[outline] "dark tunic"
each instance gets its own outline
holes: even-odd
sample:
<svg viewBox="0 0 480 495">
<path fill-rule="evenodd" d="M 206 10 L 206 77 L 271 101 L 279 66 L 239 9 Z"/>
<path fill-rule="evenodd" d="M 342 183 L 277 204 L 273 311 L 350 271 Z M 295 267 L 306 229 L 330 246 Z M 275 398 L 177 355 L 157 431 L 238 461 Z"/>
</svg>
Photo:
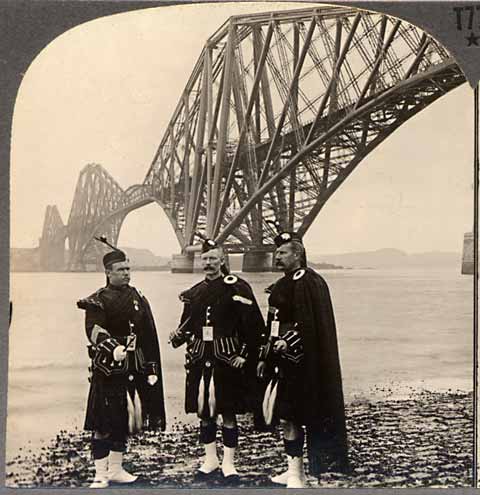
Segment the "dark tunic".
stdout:
<svg viewBox="0 0 480 495">
<path fill-rule="evenodd" d="M 213 280 L 205 279 L 180 295 L 185 304 L 181 319 L 182 329 L 182 342 L 187 343 L 185 363 L 186 377 L 185 409 L 187 413 L 196 413 L 203 418 L 210 418 L 217 414 L 232 413 L 242 413 L 254 410 L 258 403 L 255 393 L 255 373 L 261 336 L 264 331 L 264 323 L 262 315 L 251 289 L 247 282 L 237 277 L 231 275 Z M 232 362 L 238 355 L 248 359 L 242 369 L 232 367 Z M 211 341 L 205 332 L 204 327 L 213 334 Z"/>
<path fill-rule="evenodd" d="M 110 434 L 113 439 L 121 440 L 141 427 L 165 429 L 165 409 L 159 344 L 153 316 L 147 299 L 136 289 L 130 286 L 121 287 L 107 286 L 77 303 L 78 307 L 86 311 L 85 328 L 91 344 L 89 351 L 92 361 L 92 372 L 85 423 L 85 429 Z M 132 332 L 136 335 L 135 349 L 127 352 L 126 361 L 114 362 L 112 351 L 118 345 L 126 345 L 132 338 Z M 157 375 L 158 381 L 153 387 L 147 383 L 147 377 L 152 374 Z"/>
<path fill-rule="evenodd" d="M 328 286 L 323 278 L 311 269 L 307 268 L 286 274 L 273 285 L 269 299 L 268 329 L 270 333 L 274 319 L 279 322 L 279 337 L 287 342 L 287 350 L 282 356 L 272 352 L 272 346 L 277 338 L 271 336 L 260 354 L 267 361 L 267 379 L 278 383 L 274 416 L 307 426 L 307 442 L 310 473 L 316 476 L 326 471 L 348 471 L 347 444 L 343 392 L 335 322 Z"/>
</svg>

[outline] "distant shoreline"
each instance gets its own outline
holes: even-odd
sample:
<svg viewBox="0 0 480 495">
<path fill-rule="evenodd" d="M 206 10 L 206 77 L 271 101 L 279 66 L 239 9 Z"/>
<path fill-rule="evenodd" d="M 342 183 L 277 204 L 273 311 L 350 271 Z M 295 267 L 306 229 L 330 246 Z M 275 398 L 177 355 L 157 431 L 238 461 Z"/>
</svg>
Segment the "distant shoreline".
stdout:
<svg viewBox="0 0 480 495">
<path fill-rule="evenodd" d="M 84 271 L 47 271 L 43 270 L 21 269 L 12 269 L 11 272 L 14 273 L 104 273 L 100 270 L 96 271 L 94 270 L 92 271 L 88 270 Z M 132 270 L 138 272 L 170 272 L 171 268 L 170 266 L 166 266 L 142 267 L 132 266 Z M 312 263 L 308 265 L 312 267 L 311 268 L 323 270 L 332 269 L 350 270 L 354 268 L 349 267 L 345 267 L 328 264 L 318 263 Z"/>
<path fill-rule="evenodd" d="M 461 270 L 462 257 L 460 253 L 435 251 L 423 253 L 413 253 L 409 254 L 401 250 L 393 248 L 385 248 L 377 250 L 336 254 L 318 254 L 308 253 L 307 257 L 312 268 L 324 270 L 335 269 L 339 270 L 362 269 L 403 268 L 417 267 L 422 268 L 447 267 L 457 267 Z M 132 264 L 132 268 L 136 271 L 149 271 L 164 272 L 171 271 L 170 258 L 166 256 L 157 256 L 147 249 L 142 249 L 122 247 L 128 254 Z M 10 272 L 45 272 L 40 267 L 39 254 L 36 248 L 10 248 Z M 54 269 L 47 272 L 65 273 L 65 270 Z M 240 262 L 237 258 L 234 264 L 237 268 L 241 266 Z"/>
</svg>

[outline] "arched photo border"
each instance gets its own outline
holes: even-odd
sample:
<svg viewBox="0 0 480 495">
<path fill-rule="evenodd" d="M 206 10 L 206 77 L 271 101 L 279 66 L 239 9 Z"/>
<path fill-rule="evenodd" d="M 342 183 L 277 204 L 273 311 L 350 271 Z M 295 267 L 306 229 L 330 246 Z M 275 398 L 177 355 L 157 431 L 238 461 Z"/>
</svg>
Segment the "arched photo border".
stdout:
<svg viewBox="0 0 480 495">
<path fill-rule="evenodd" d="M 9 296 L 9 260 L 10 154 L 12 118 L 16 97 L 23 77 L 35 57 L 53 40 L 73 27 L 101 17 L 148 8 L 211 2 L 130 1 L 84 0 L 32 0 L 19 2 L 2 0 L 0 4 L 0 30 L 2 37 L 0 48 L 1 77 L 0 82 L 0 190 L 0 267 L 1 273 L 0 296 L 0 337 L 1 369 L 0 393 L 2 397 L 0 415 L 0 432 L 2 444 L 0 451 L 0 493 L 10 493 L 11 489 L 5 488 L 5 451 L 8 375 L 8 332 L 10 315 Z M 330 1 L 329 4 L 349 5 L 394 16 L 421 27 L 445 46 L 455 58 L 473 89 L 477 86 L 480 75 L 480 47 L 467 46 L 465 39 L 467 25 L 459 28 L 458 9 L 480 8 L 473 2 L 428 1 L 410 2 Z M 473 350 L 474 354 L 473 378 L 474 382 L 474 396 L 477 397 L 478 335 L 478 316 L 477 299 L 478 261 L 477 257 L 478 237 L 478 161 L 472 152 L 472 163 L 475 173 L 474 196 L 472 204 L 474 211 L 474 257 L 475 273 L 473 278 L 474 292 Z M 15 493 L 46 493 L 43 489 L 15 489 Z M 139 489 L 128 492 L 145 494 L 151 490 Z M 350 493 L 350 490 L 336 489 L 335 494 Z M 424 493 L 422 489 L 409 489 L 409 493 Z M 477 413 L 478 407 L 475 400 L 475 427 L 478 421 Z M 478 445 L 478 432 L 475 428 L 475 451 Z M 378 488 L 377 493 L 387 493 L 393 490 Z M 56 493 L 70 493 L 71 490 L 55 489 Z M 161 493 L 177 493 L 177 490 L 164 489 Z M 478 153 L 478 128 L 476 128 L 476 150 Z M 117 490 L 109 489 L 103 493 L 121 493 Z M 463 489 L 462 493 L 474 493 L 472 489 Z M 474 468 L 475 488 L 477 476 Z M 249 490 L 239 490 L 243 494 Z"/>
</svg>

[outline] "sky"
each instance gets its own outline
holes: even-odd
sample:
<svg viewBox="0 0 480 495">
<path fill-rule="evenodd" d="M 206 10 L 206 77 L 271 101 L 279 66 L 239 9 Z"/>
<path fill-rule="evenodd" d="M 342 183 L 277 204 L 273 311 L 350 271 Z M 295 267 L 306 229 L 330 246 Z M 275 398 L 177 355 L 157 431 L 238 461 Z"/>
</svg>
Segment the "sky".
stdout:
<svg viewBox="0 0 480 495">
<path fill-rule="evenodd" d="M 302 4 L 257 3 L 209 4 L 154 8 L 111 16 L 86 23 L 63 34 L 46 47 L 33 62 L 25 75 L 16 101 L 12 133 L 11 177 L 11 247 L 36 247 L 40 236 L 47 204 L 56 204 L 65 224 L 68 219 L 77 179 L 82 168 L 89 163 L 100 163 L 124 189 L 143 180 L 188 78 L 206 40 L 230 15 L 302 7 Z M 464 233 L 473 229 L 473 90 L 465 84 L 440 99 L 403 125 L 362 162 L 327 203 L 305 237 L 305 244 L 311 254 L 327 254 L 395 248 L 408 252 L 461 251 Z M 171 225 L 159 205 L 150 205 L 128 214 L 120 233 L 119 246 L 148 248 L 158 255 L 168 256 L 180 250 Z"/>
</svg>

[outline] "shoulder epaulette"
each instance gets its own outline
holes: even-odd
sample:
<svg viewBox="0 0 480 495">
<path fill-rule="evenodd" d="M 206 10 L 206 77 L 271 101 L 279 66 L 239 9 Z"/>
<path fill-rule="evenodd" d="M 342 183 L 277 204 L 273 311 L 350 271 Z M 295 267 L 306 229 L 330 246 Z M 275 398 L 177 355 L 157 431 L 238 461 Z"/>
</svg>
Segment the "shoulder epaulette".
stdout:
<svg viewBox="0 0 480 495">
<path fill-rule="evenodd" d="M 205 284 L 205 280 L 202 280 L 188 289 L 185 290 L 180 293 L 178 297 L 179 297 L 180 301 L 185 302 L 185 300 L 189 300 L 198 288 Z"/>
<path fill-rule="evenodd" d="M 252 305 L 253 303 L 253 301 L 252 300 L 237 294 L 232 297 L 232 298 L 234 301 L 239 302 L 246 305 Z"/>
<path fill-rule="evenodd" d="M 106 288 L 101 288 L 98 290 L 93 294 L 85 298 L 81 299 L 77 302 L 77 307 L 80 309 L 87 309 L 87 307 L 97 307 L 101 309 L 105 309 L 102 301 L 100 298 L 101 293 L 102 294 L 105 289 Z"/>
</svg>

